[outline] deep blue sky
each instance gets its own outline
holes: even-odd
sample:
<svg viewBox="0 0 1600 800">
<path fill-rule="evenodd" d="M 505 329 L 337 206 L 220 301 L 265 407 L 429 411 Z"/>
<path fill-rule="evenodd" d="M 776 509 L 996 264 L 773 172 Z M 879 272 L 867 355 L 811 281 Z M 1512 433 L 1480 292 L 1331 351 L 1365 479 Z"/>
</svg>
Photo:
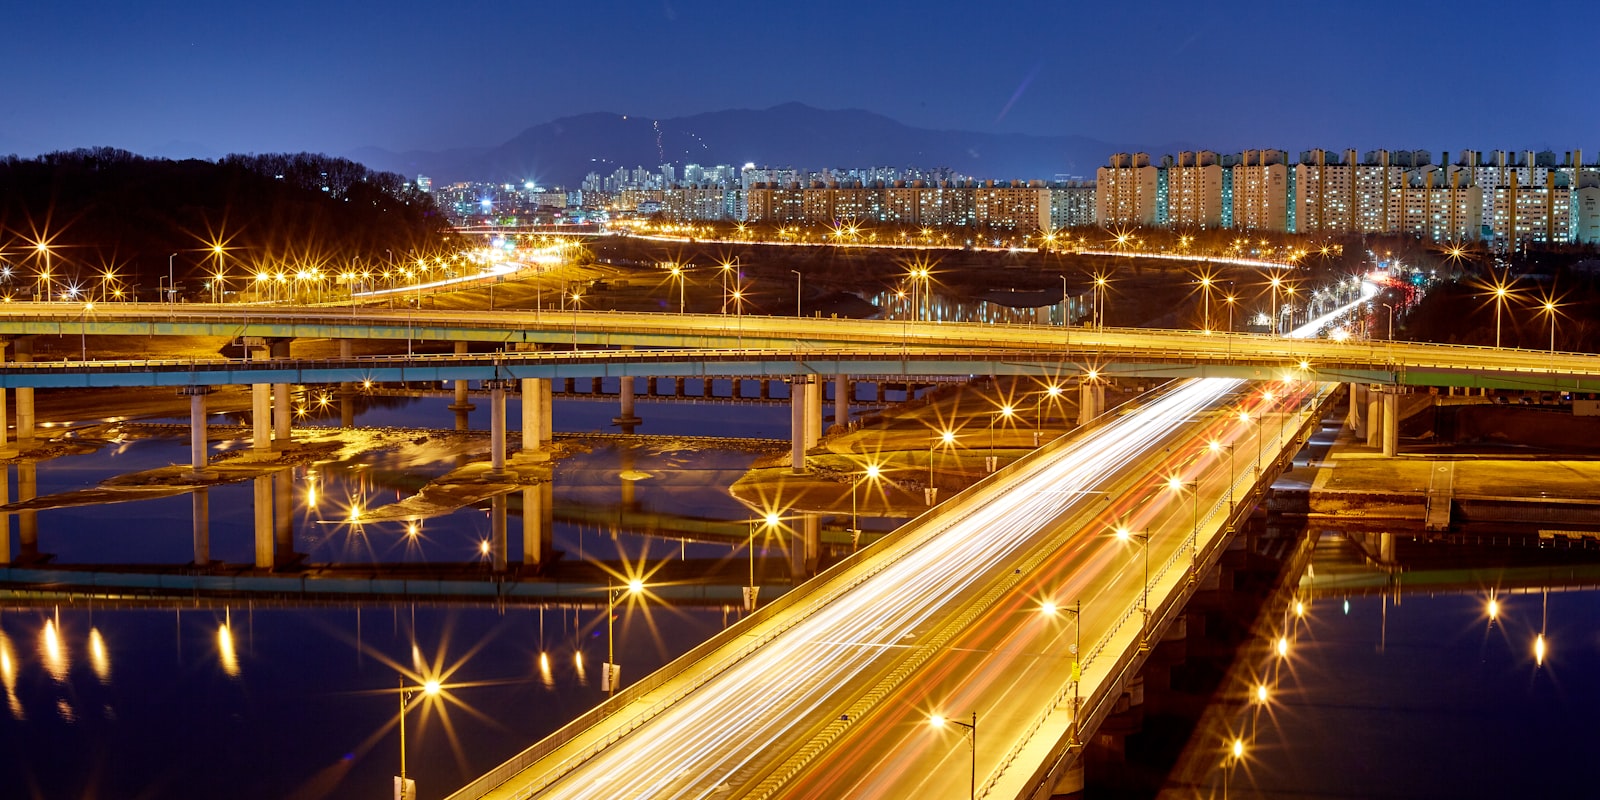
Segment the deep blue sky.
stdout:
<svg viewBox="0 0 1600 800">
<path fill-rule="evenodd" d="M 1360 0 L 1314 3 L 1297 0 L 977 2 L 594 0 L 442 3 L 435 1 L 89 2 L 7 3 L 0 22 L 7 35 L 0 49 L 0 154 L 103 144 L 168 156 L 298 150 L 343 154 L 362 146 L 437 149 L 498 144 L 531 125 L 590 110 L 663 117 L 797 101 L 825 108 L 863 108 L 921 127 L 1089 136 L 1120 144 L 1187 143 L 1201 147 L 1508 149 L 1600 150 L 1600 107 L 1594 103 L 1597 69 L 1587 33 L 1600 29 L 1600 4 L 1549 0 Z"/>
</svg>

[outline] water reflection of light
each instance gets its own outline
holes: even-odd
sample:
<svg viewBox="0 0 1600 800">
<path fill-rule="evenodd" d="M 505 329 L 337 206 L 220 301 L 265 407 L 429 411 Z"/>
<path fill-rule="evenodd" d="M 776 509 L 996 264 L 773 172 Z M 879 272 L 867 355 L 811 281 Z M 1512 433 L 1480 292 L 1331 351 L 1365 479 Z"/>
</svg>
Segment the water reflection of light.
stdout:
<svg viewBox="0 0 1600 800">
<path fill-rule="evenodd" d="M 1500 603 L 1495 597 L 1491 596 L 1487 604 L 1487 612 L 1490 620 L 1493 621 L 1497 620 L 1500 609 Z"/>
<path fill-rule="evenodd" d="M 555 685 L 548 654 L 542 651 L 539 655 L 539 670 L 541 681 L 546 689 L 554 689 Z"/>
<path fill-rule="evenodd" d="M 108 652 L 101 633 L 95 628 L 91 628 L 89 639 L 91 662 L 94 672 L 102 684 L 109 683 L 110 677 L 110 668 Z"/>
<path fill-rule="evenodd" d="M 1537 636 L 1534 647 L 1534 652 L 1537 664 L 1542 666 L 1544 660 L 1547 652 L 1547 647 L 1544 633 L 1537 634 Z"/>
<path fill-rule="evenodd" d="M 58 682 L 62 682 L 66 680 L 70 665 L 66 651 L 61 642 L 54 619 L 47 619 L 41 635 L 41 644 L 40 649 L 47 672 Z"/>
<path fill-rule="evenodd" d="M 23 710 L 15 690 L 17 679 L 17 663 L 15 658 L 12 644 L 9 638 L 4 632 L 0 630 L 0 681 L 3 685 L 7 696 L 8 706 L 14 718 L 20 720 L 24 718 Z"/>
<path fill-rule="evenodd" d="M 225 673 L 231 677 L 238 677 L 241 673 L 229 624 L 225 622 L 219 626 L 217 637 L 219 657 L 221 665 Z"/>
<path fill-rule="evenodd" d="M 1286 636 L 1280 636 L 1276 643 L 1276 652 L 1281 657 L 1287 655 L 1288 651 L 1289 643 Z"/>
<path fill-rule="evenodd" d="M 575 652 L 574 657 L 574 661 L 576 672 L 580 685 L 587 686 L 587 680 L 586 671 L 584 665 L 583 652 L 580 650 Z"/>
</svg>

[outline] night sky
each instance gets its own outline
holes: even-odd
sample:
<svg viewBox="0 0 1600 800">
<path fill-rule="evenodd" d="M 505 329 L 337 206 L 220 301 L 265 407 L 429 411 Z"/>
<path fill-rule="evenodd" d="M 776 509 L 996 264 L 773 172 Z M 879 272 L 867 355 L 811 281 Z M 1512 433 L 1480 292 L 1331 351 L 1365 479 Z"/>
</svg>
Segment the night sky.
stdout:
<svg viewBox="0 0 1600 800">
<path fill-rule="evenodd" d="M 228 152 L 319 151 L 342 156 L 367 145 L 397 150 L 497 145 L 528 126 L 583 112 L 606 111 L 660 118 L 797 101 L 823 108 L 862 108 L 918 127 L 1087 136 L 1118 144 L 1184 144 L 1223 151 L 1245 147 L 1363 149 L 1600 149 L 1600 120 L 1591 32 L 1600 28 L 1600 4 L 1546 0 L 1362 0 L 1316 3 L 1293 0 L 1234 0 L 1189 4 L 1142 0 L 1122 2 L 745 2 L 670 0 L 554 2 L 204 2 L 8 3 L 0 18 L 3 29 L 0 152 L 27 155 L 70 147 L 110 145 L 150 155 L 214 157 Z"/>
</svg>

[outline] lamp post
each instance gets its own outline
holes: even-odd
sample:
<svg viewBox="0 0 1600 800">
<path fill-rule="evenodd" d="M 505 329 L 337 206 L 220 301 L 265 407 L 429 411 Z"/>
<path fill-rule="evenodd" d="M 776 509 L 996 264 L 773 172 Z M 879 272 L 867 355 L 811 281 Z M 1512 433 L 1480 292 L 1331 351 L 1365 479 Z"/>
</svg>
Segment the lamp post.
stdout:
<svg viewBox="0 0 1600 800">
<path fill-rule="evenodd" d="M 1387 338 L 1389 341 L 1393 341 L 1394 306 L 1387 303 L 1380 304 L 1388 310 L 1388 331 Z"/>
<path fill-rule="evenodd" d="M 754 611 L 757 603 L 758 587 L 755 581 L 755 521 L 751 520 L 748 524 L 749 536 L 750 582 L 745 593 L 745 610 L 749 612 Z M 763 518 L 764 530 L 769 532 L 781 522 L 781 518 L 775 513 L 769 513 Z"/>
<path fill-rule="evenodd" d="M 1274 275 L 1270 280 L 1272 303 L 1272 317 L 1270 334 L 1276 336 L 1279 330 L 1278 307 L 1278 291 L 1282 284 L 1281 277 Z"/>
<path fill-rule="evenodd" d="M 572 301 L 574 314 L 573 321 L 573 350 L 578 351 L 578 332 L 579 310 L 581 303 L 582 294 L 577 290 L 573 290 L 570 296 Z"/>
<path fill-rule="evenodd" d="M 1096 294 L 1094 315 L 1096 319 L 1096 329 L 1102 329 L 1105 327 L 1105 319 L 1107 308 L 1106 288 L 1107 282 L 1104 276 L 1097 276 L 1095 279 Z"/>
<path fill-rule="evenodd" d="M 602 673 L 603 686 L 609 698 L 614 695 L 620 676 L 620 671 L 614 657 L 614 628 L 615 608 L 625 588 L 626 594 L 631 597 L 640 594 L 645 587 L 640 579 L 630 579 L 625 587 L 615 587 L 608 584 L 607 635 L 608 657 Z"/>
<path fill-rule="evenodd" d="M 1210 294 L 1213 281 L 1210 276 L 1204 276 L 1199 280 L 1203 291 L 1204 307 L 1204 331 L 1209 334 L 1211 332 L 1210 315 L 1210 309 L 1211 303 Z"/>
<path fill-rule="evenodd" d="M 1041 606 L 1041 612 L 1052 616 L 1058 611 L 1073 614 L 1075 629 L 1075 638 L 1072 650 L 1073 657 L 1071 675 L 1074 689 L 1071 727 L 1069 733 L 1069 748 L 1076 748 L 1081 746 L 1079 738 L 1079 724 L 1081 701 L 1080 687 L 1082 674 L 1081 659 L 1081 600 L 1077 600 L 1071 608 L 1058 607 L 1053 601 L 1046 601 Z"/>
<path fill-rule="evenodd" d="M 796 318 L 802 317 L 802 273 L 796 270 L 789 271 L 796 276 L 796 284 L 797 288 L 796 301 Z"/>
<path fill-rule="evenodd" d="M 85 303 L 82 314 L 80 316 L 80 327 L 81 361 L 87 361 L 86 344 L 86 338 L 87 316 L 94 308 L 93 301 Z"/>
<path fill-rule="evenodd" d="M 168 302 L 171 302 L 171 298 L 175 295 L 174 264 L 174 260 L 177 253 L 174 253 L 169 256 L 169 273 L 166 288 L 168 295 Z"/>
<path fill-rule="evenodd" d="M 407 778 L 406 757 L 405 717 L 411 698 L 419 691 L 428 696 L 438 695 L 441 689 L 439 681 L 431 679 L 426 681 L 421 687 L 415 686 L 408 687 L 403 677 L 399 681 L 399 713 L 400 751 L 400 775 L 396 782 L 396 797 L 408 800 L 415 797 L 415 784 Z"/>
<path fill-rule="evenodd" d="M 1234 329 L 1233 320 L 1234 305 L 1237 298 L 1230 294 L 1224 298 L 1228 308 L 1228 332 L 1232 333 Z"/>
<path fill-rule="evenodd" d="M 45 268 L 40 274 L 40 283 L 43 296 L 46 301 L 50 300 L 52 294 L 50 280 L 52 269 L 52 251 L 46 242 L 40 241 L 35 244 L 36 251 L 42 253 L 45 259 Z"/>
<path fill-rule="evenodd" d="M 1140 651 L 1149 650 L 1148 631 L 1150 613 L 1148 606 L 1149 576 L 1149 530 L 1133 531 L 1125 527 L 1119 527 L 1114 533 L 1119 540 L 1126 542 L 1136 538 L 1140 541 L 1143 558 L 1144 574 L 1144 582 L 1142 590 L 1140 610 L 1143 616 L 1143 623 L 1141 631 Z"/>
<path fill-rule="evenodd" d="M 930 715 L 929 722 L 933 727 L 941 728 L 947 724 L 963 728 L 967 732 L 971 749 L 971 769 L 969 785 L 969 798 L 976 798 L 976 711 L 971 713 L 971 722 L 964 722 L 953 719 L 948 719 L 938 714 Z"/>
<path fill-rule="evenodd" d="M 1062 282 L 1063 291 L 1062 308 L 1062 327 L 1070 327 L 1070 303 L 1068 289 L 1068 280 L 1067 275 L 1063 273 L 1060 277 Z"/>
<path fill-rule="evenodd" d="M 672 277 L 676 279 L 680 286 L 680 306 L 679 311 L 680 315 L 685 314 L 685 294 L 686 290 L 685 285 L 685 276 L 682 267 L 677 264 L 672 264 L 670 270 Z"/>
<path fill-rule="evenodd" d="M 1258 453 L 1255 465 L 1255 474 L 1259 475 L 1263 457 L 1260 425 L 1256 422 L 1258 430 L 1256 436 L 1258 448 Z M 1254 420 L 1248 409 L 1239 411 L 1239 420 L 1246 425 L 1250 425 Z"/>
<path fill-rule="evenodd" d="M 1506 285 L 1502 284 L 1497 284 L 1494 288 L 1494 293 L 1496 304 L 1496 327 L 1495 348 L 1501 347 L 1501 312 L 1506 298 L 1509 292 Z"/>
<path fill-rule="evenodd" d="M 1541 306 L 1541 312 L 1547 314 L 1550 319 L 1550 329 L 1549 352 L 1553 355 L 1555 351 L 1556 317 L 1558 305 L 1550 300 L 1545 300 Z"/>
</svg>

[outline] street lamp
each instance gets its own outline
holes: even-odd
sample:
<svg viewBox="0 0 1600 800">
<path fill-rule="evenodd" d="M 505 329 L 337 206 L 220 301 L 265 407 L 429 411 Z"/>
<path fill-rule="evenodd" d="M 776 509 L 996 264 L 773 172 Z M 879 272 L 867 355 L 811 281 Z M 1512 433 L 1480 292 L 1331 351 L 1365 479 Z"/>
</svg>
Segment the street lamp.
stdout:
<svg viewBox="0 0 1600 800">
<path fill-rule="evenodd" d="M 1149 530 L 1133 531 L 1126 527 L 1118 527 L 1115 532 L 1116 537 L 1124 543 L 1136 538 L 1140 541 L 1143 558 L 1144 574 L 1144 582 L 1142 592 L 1140 609 L 1143 616 L 1143 623 L 1141 632 L 1140 651 L 1149 650 L 1148 633 L 1150 612 L 1148 606 L 1149 576 Z"/>
<path fill-rule="evenodd" d="M 1211 303 L 1210 294 L 1213 282 L 1211 276 L 1202 276 L 1200 283 L 1203 291 L 1204 305 L 1204 331 L 1209 334 L 1211 332 L 1210 315 L 1210 309 Z"/>
<path fill-rule="evenodd" d="M 1495 348 L 1501 347 L 1501 313 L 1506 299 L 1509 294 L 1508 286 L 1503 283 L 1497 283 L 1494 287 L 1494 294 L 1496 305 L 1496 329 Z"/>
<path fill-rule="evenodd" d="M 1556 320 L 1558 304 L 1547 298 L 1542 304 L 1540 308 L 1541 312 L 1548 315 L 1550 320 L 1550 338 L 1549 351 L 1553 355 L 1555 351 Z"/>
<path fill-rule="evenodd" d="M 685 313 L 685 276 L 682 267 L 677 264 L 672 264 L 670 270 L 672 277 L 676 279 L 680 286 L 680 315 Z"/>
<path fill-rule="evenodd" d="M 1095 316 L 1097 329 L 1104 329 L 1105 321 L 1107 301 L 1106 292 L 1107 281 L 1104 275 L 1096 276 L 1094 283 L 1096 292 L 1094 317 Z"/>
<path fill-rule="evenodd" d="M 602 673 L 602 683 L 608 697 L 613 696 L 620 678 L 620 671 L 614 656 L 614 630 L 615 608 L 624 591 L 628 597 L 636 596 L 644 590 L 643 581 L 635 578 L 628 581 L 625 587 L 615 587 L 608 584 L 607 630 L 608 658 Z"/>
<path fill-rule="evenodd" d="M 1393 336 L 1394 306 L 1387 303 L 1380 304 L 1388 310 L 1388 333 L 1387 338 L 1389 341 L 1393 341 Z"/>
<path fill-rule="evenodd" d="M 50 280 L 52 268 L 52 250 L 47 242 L 41 241 L 35 243 L 35 250 L 45 256 L 45 268 L 40 274 L 40 281 L 43 297 L 48 301 L 52 296 Z"/>
<path fill-rule="evenodd" d="M 419 691 L 429 697 L 438 695 L 441 690 L 439 680 L 430 679 L 420 686 L 407 687 L 403 676 L 399 681 L 399 716 L 400 748 L 400 775 L 396 781 L 397 787 L 396 797 L 408 800 L 415 797 L 415 783 L 407 778 L 405 731 L 405 718 L 411 698 Z"/>
<path fill-rule="evenodd" d="M 1228 332 L 1232 333 L 1234 329 L 1233 320 L 1234 305 L 1236 301 L 1236 296 L 1229 294 L 1224 299 L 1228 307 L 1229 319 Z"/>
<path fill-rule="evenodd" d="M 1069 747 L 1079 747 L 1079 722 L 1081 701 L 1080 688 L 1082 674 L 1081 657 L 1081 600 L 1077 600 L 1071 608 L 1058 606 L 1054 601 L 1044 601 L 1040 607 L 1041 612 L 1048 616 L 1053 616 L 1059 612 L 1073 614 L 1075 629 L 1075 638 L 1072 650 L 1073 659 L 1071 667 L 1071 677 L 1074 689 L 1072 712 L 1072 722 L 1069 737 Z"/>
<path fill-rule="evenodd" d="M 177 253 L 174 253 L 169 256 L 169 273 L 166 288 L 168 296 L 169 303 L 173 295 L 175 295 L 174 268 L 174 260 Z"/>
<path fill-rule="evenodd" d="M 1256 437 L 1258 448 L 1258 453 L 1254 468 L 1255 474 L 1259 475 L 1262 464 L 1263 455 L 1262 448 L 1262 433 L 1260 429 L 1260 423 L 1256 423 L 1258 428 Z M 1239 421 L 1247 426 L 1254 421 L 1252 416 L 1247 409 L 1242 409 L 1239 413 Z"/>
<path fill-rule="evenodd" d="M 797 285 L 796 306 L 796 318 L 802 317 L 802 273 L 796 270 L 789 271 L 796 276 Z"/>
<path fill-rule="evenodd" d="M 929 722 L 934 728 L 941 728 L 948 724 L 957 726 L 966 730 L 971 748 L 971 774 L 969 786 L 969 798 L 976 798 L 976 712 L 972 711 L 970 723 L 947 718 L 939 714 L 930 715 Z"/>
<path fill-rule="evenodd" d="M 1275 275 L 1270 278 L 1272 306 L 1271 334 L 1276 336 L 1279 330 L 1278 307 L 1278 291 L 1282 285 L 1282 280 L 1280 276 Z"/>
</svg>

